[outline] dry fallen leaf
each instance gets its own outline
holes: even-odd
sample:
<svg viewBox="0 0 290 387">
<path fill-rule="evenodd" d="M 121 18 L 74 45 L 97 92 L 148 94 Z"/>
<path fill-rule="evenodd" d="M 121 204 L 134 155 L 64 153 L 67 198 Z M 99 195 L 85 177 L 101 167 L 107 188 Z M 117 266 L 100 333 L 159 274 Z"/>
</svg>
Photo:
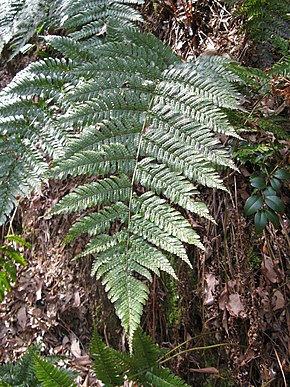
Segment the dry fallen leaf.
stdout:
<svg viewBox="0 0 290 387">
<path fill-rule="evenodd" d="M 17 318 L 18 323 L 23 330 L 26 326 L 27 322 L 27 311 L 25 306 L 22 306 L 18 311 L 16 316 Z"/>
<path fill-rule="evenodd" d="M 72 305 L 73 308 L 78 308 L 80 305 L 80 295 L 78 291 L 77 290 L 74 294 L 74 301 Z"/>
<path fill-rule="evenodd" d="M 279 309 L 283 309 L 285 306 L 285 300 L 283 294 L 278 290 L 276 290 L 273 295 L 272 300 L 272 304 L 274 312 L 275 311 Z"/>
<path fill-rule="evenodd" d="M 227 309 L 232 316 L 237 317 L 242 313 L 240 312 L 244 312 L 244 307 L 240 299 L 239 293 L 229 294 L 229 301 L 226 306 L 227 308 Z"/>
<path fill-rule="evenodd" d="M 189 370 L 190 372 L 201 373 L 218 374 L 219 374 L 219 370 L 217 368 L 213 367 L 207 367 L 205 368 L 200 368 L 194 369 L 196 368 L 190 368 Z"/>
<path fill-rule="evenodd" d="M 213 304 L 214 300 L 213 294 L 215 290 L 215 286 L 219 283 L 218 282 L 215 275 L 210 273 L 205 275 L 206 284 L 204 294 L 204 305 L 206 305 L 208 306 Z"/>
<path fill-rule="evenodd" d="M 275 283 L 277 282 L 277 274 L 274 269 L 274 266 L 273 261 L 270 257 L 266 256 L 265 255 L 262 264 L 262 271 L 264 275 L 270 282 Z"/>
<path fill-rule="evenodd" d="M 81 356 L 81 351 L 78 338 L 74 336 L 72 336 L 71 339 L 71 348 L 70 348 L 72 355 L 76 357 L 77 358 Z"/>
</svg>

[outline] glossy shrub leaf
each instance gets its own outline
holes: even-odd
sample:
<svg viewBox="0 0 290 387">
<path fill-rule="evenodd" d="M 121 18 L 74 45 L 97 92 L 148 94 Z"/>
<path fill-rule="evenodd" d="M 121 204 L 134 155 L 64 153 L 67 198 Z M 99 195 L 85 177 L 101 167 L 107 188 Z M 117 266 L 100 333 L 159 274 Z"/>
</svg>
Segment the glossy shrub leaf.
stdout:
<svg viewBox="0 0 290 387">
<path fill-rule="evenodd" d="M 276 229 L 279 228 L 280 224 L 279 218 L 276 213 L 275 214 L 272 210 L 266 209 L 268 210 L 265 210 L 266 215 L 268 220 L 273 224 Z"/>
<path fill-rule="evenodd" d="M 249 216 L 254 214 L 255 213 L 261 208 L 263 204 L 263 200 L 261 196 L 255 195 L 251 195 L 247 200 L 244 207 L 244 211 L 245 215 Z"/>
<path fill-rule="evenodd" d="M 285 207 L 284 203 L 279 197 L 275 195 L 276 196 L 267 196 L 265 197 L 265 201 L 268 206 L 269 207 L 273 210 L 279 213 L 283 214 L 285 211 Z"/>
<path fill-rule="evenodd" d="M 274 177 L 270 179 L 270 183 L 272 188 L 277 192 L 280 191 L 281 187 L 281 181 L 277 178 Z"/>
<path fill-rule="evenodd" d="M 265 211 L 258 211 L 255 215 L 254 220 L 256 233 L 261 233 L 265 227 L 268 221 L 268 219 L 266 215 Z"/>
<path fill-rule="evenodd" d="M 262 189 L 266 188 L 266 184 L 265 177 L 263 176 L 256 176 L 258 177 L 251 178 L 251 185 L 256 188 L 261 189 Z"/>
<path fill-rule="evenodd" d="M 263 191 L 264 195 L 267 196 L 276 196 L 277 194 L 275 190 L 271 187 L 269 187 Z"/>
<path fill-rule="evenodd" d="M 290 173 L 287 171 L 283 169 L 277 169 L 274 174 L 274 178 L 275 177 L 281 180 L 290 179 Z"/>
</svg>

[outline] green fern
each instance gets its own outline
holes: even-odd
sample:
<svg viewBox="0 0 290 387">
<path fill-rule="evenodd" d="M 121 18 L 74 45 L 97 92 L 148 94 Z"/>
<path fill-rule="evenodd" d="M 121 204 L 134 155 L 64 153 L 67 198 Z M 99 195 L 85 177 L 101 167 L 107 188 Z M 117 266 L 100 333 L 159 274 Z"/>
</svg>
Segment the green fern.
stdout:
<svg viewBox="0 0 290 387">
<path fill-rule="evenodd" d="M 235 73 L 226 68 L 227 61 L 220 57 L 200 58 L 191 63 L 184 63 L 155 37 L 128 26 L 119 28 L 114 14 L 127 7 L 125 2 L 97 2 L 93 4 L 80 1 L 75 3 L 65 2 L 62 8 L 69 17 L 63 22 L 66 27 L 78 32 L 82 25 L 104 13 L 109 16 L 106 25 L 106 38 L 89 46 L 73 35 L 67 37 L 51 36 L 46 39 L 52 47 L 60 51 L 67 59 L 50 59 L 33 64 L 17 76 L 4 92 L 0 112 L 4 120 L 5 130 L 3 139 L 6 143 L 1 154 L 8 166 L 4 168 L 7 174 L 1 181 L 0 189 L 9 197 L 9 207 L 0 212 L 3 222 L 11 209 L 11 203 L 17 199 L 17 195 L 37 187 L 47 170 L 46 160 L 41 164 L 39 158 L 45 153 L 56 159 L 50 177 L 63 179 L 69 175 L 93 177 L 95 181 L 86 182 L 61 200 L 54 209 L 54 214 L 78 212 L 92 208 L 95 212 L 80 219 L 68 234 L 67 242 L 84 232 L 88 232 L 92 239 L 78 258 L 92 253 L 96 257 L 92 272 L 102 281 L 128 336 L 131 349 L 134 332 L 138 327 L 149 290 L 142 278 L 152 281 L 152 272 L 159 274 L 161 269 L 176 277 L 168 258 L 168 253 L 178 256 L 191 267 L 191 262 L 187 255 L 187 244 L 204 248 L 196 231 L 192 228 L 185 211 L 213 220 L 206 206 L 198 200 L 197 184 L 225 190 L 222 180 L 216 170 L 221 167 L 235 168 L 231 155 L 231 149 L 222 146 L 219 135 L 238 137 L 228 121 L 224 109 L 237 109 L 236 94 L 231 83 L 237 80 Z M 25 180 L 24 175 L 17 175 L 17 167 L 9 164 L 13 158 L 6 154 L 10 146 L 15 155 L 13 162 L 17 162 L 21 174 L 26 167 L 26 173 L 36 179 Z M 91 7 L 103 8 L 94 14 Z M 14 188 L 9 181 L 19 182 Z"/>
<path fill-rule="evenodd" d="M 43 359 L 38 356 L 39 350 L 38 345 L 34 345 L 29 347 L 25 354 L 17 361 L 0 366 L 0 385 L 10 387 L 18 386 L 21 387 L 57 387 L 55 386 L 64 387 L 69 387 L 76 386 L 73 381 L 73 379 L 76 375 L 76 373 L 70 369 L 58 368 L 52 364 L 52 358 L 47 358 L 50 360 Z"/>
<path fill-rule="evenodd" d="M 132 344 L 133 334 L 139 324 L 143 308 L 148 296 L 148 288 L 135 273 L 151 280 L 150 270 L 156 273 L 163 269 L 175 277 L 174 271 L 169 262 L 166 252 L 174 254 L 191 266 L 184 243 L 195 245 L 203 249 L 199 236 L 192 228 L 180 207 L 213 220 L 204 204 L 193 198 L 199 194 L 192 181 L 210 187 L 225 189 L 221 179 L 215 170 L 217 166 L 234 167 L 229 150 L 221 147 L 218 134 L 237 136 L 222 109 L 237 108 L 236 95 L 230 83 L 238 78 L 232 72 L 225 69 L 226 61 L 221 58 L 199 59 L 192 63 L 184 63 L 152 36 L 131 28 L 118 30 L 110 27 L 107 36 L 107 42 L 94 48 L 94 58 L 85 63 L 77 62 L 70 72 L 72 79 L 80 78 L 73 87 L 69 86 L 63 91 L 62 102 L 66 112 L 60 120 L 64 130 L 74 129 L 80 131 L 80 138 L 72 141 L 61 158 L 54 166 L 52 172 L 53 177 L 65 178 L 69 175 L 97 176 L 98 180 L 81 186 L 61 200 L 54 209 L 53 214 L 70 213 L 100 206 L 100 211 L 86 216 L 77 221 L 69 233 L 66 241 L 70 241 L 85 231 L 93 238 L 78 258 L 95 253 L 96 259 L 91 272 L 101 279 Z M 121 221 L 121 230 L 112 235 L 105 234 Z M 50 44 L 60 50 L 59 38 L 49 37 Z M 68 51 L 65 46 L 62 53 L 67 55 Z"/>
<path fill-rule="evenodd" d="M 107 387 L 123 385 L 125 378 L 144 386 L 159 386 L 186 387 L 187 385 L 184 381 L 172 373 L 169 369 L 159 367 L 158 363 L 160 358 L 162 358 L 166 352 L 153 343 L 150 338 L 138 329 L 134 334 L 133 344 L 134 352 L 130 355 L 127 353 L 117 351 L 105 345 L 99 337 L 95 329 L 91 345 L 91 356 L 93 360 L 93 367 L 96 375 Z"/>
<path fill-rule="evenodd" d="M 6 364 L 0 366 L 0 384 L 6 386 L 37 387 L 40 385 L 36 377 L 34 370 L 34 362 L 33 360 L 37 353 L 39 353 L 39 349 L 38 346 L 31 346 L 21 358 L 16 362 Z"/>
<path fill-rule="evenodd" d="M 290 36 L 289 30 L 290 22 L 290 7 L 289 2 L 276 0 L 247 0 L 241 1 L 235 0 L 231 0 L 231 3 L 238 3 L 237 14 L 245 17 L 245 23 L 243 28 L 247 31 L 252 39 L 256 42 L 260 42 L 268 41 L 278 48 L 283 53 L 289 49 L 289 43 L 288 43 Z"/>
<path fill-rule="evenodd" d="M 11 83 L 0 94 L 0 171 L 0 224 L 5 223 L 14 207 L 18 205 L 18 197 L 29 196 L 32 190 L 40 191 L 42 183 L 47 182 L 47 171 L 48 167 L 47 158 L 56 158 L 61 155 L 68 139 L 72 133 L 60 127 L 57 117 L 65 106 L 61 106 L 61 97 L 64 89 L 77 84 L 80 75 L 72 73 L 73 64 L 71 60 L 47 58 L 43 61 L 32 64 L 18 74 Z M 141 20 L 141 16 L 131 5 L 141 5 L 142 1 L 137 0 L 112 2 L 96 1 L 89 3 L 82 1 L 75 2 L 63 0 L 50 0 L 35 19 L 36 24 L 40 22 L 40 19 L 49 13 L 54 17 L 55 29 L 62 27 L 67 23 L 60 27 L 60 17 L 68 23 L 78 14 L 79 9 L 83 9 L 84 23 L 87 28 L 86 17 L 93 16 L 94 22 L 99 22 L 103 25 L 108 20 L 117 19 L 120 25 L 130 25 Z M 6 15 L 6 11 L 11 13 L 11 17 L 0 21 L 0 26 L 10 29 L 11 23 L 18 22 L 23 17 L 28 35 L 21 35 L 22 42 L 26 41 L 34 32 L 36 26 L 28 20 L 37 11 L 38 7 L 42 7 L 42 0 L 37 0 L 33 3 L 23 0 L 17 3 L 13 1 L 1 15 Z M 74 60 L 88 63 L 95 58 L 94 49 L 89 49 L 89 43 L 84 44 L 84 38 L 79 42 L 74 38 L 63 36 L 55 36 L 47 39 L 52 41 L 55 47 Z M 81 28 L 80 24 L 75 25 L 73 20 L 68 27 L 74 30 Z M 3 39 L 9 40 L 13 34 L 8 39 L 3 34 Z M 127 166 L 126 172 L 132 167 Z"/>
<path fill-rule="evenodd" d="M 48 22 L 52 16 L 54 9 L 61 0 L 2 0 L 0 6 L 0 56 L 6 44 L 11 52 L 10 59 L 11 59 L 20 52 L 24 52 L 32 46 L 32 44 L 27 43 L 31 37 L 35 34 L 38 28 L 43 28 L 44 24 L 49 24 Z"/>
<path fill-rule="evenodd" d="M 34 364 L 34 368 L 37 379 L 40 381 L 43 387 L 72 387 L 76 385 L 70 375 L 66 371 L 56 367 L 51 363 L 43 359 L 36 355 L 33 356 Z"/>
<path fill-rule="evenodd" d="M 17 272 L 17 268 L 16 264 L 23 266 L 27 263 L 26 262 L 23 257 L 18 250 L 16 250 L 12 243 L 15 244 L 17 243 L 19 247 L 25 246 L 23 247 L 29 248 L 30 244 L 20 237 L 15 235 L 9 235 L 5 237 L 6 241 L 7 242 L 0 247 L 0 302 L 4 300 L 5 291 L 11 291 L 11 283 L 15 283 L 17 278 L 16 276 Z"/>
<path fill-rule="evenodd" d="M 139 12 L 132 8 L 132 5 L 141 5 L 145 2 L 142 0 L 119 0 L 115 1 L 101 0 L 94 1 L 78 0 L 77 1 L 63 0 L 60 10 L 62 25 L 65 29 L 72 31 L 69 36 L 73 38 L 76 41 L 89 41 L 94 46 L 99 43 L 99 41 L 105 33 L 104 29 L 105 23 L 113 19 L 121 26 L 132 26 L 137 22 L 142 22 L 142 18 Z"/>
</svg>

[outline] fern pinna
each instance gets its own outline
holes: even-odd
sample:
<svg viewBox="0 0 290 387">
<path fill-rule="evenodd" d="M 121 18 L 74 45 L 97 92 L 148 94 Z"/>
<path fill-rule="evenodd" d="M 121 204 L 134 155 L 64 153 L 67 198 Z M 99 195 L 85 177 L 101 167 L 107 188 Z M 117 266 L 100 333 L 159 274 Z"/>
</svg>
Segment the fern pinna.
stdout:
<svg viewBox="0 0 290 387">
<path fill-rule="evenodd" d="M 96 47 L 93 52 L 94 57 L 82 63 L 75 63 L 70 75 L 78 82 L 67 87 L 62 98 L 64 114 L 58 122 L 66 129 L 79 132 L 78 138 L 72 141 L 61 158 L 55 164 L 52 170 L 53 177 L 64 179 L 69 175 L 75 176 L 84 175 L 96 178 L 80 186 L 61 200 L 53 210 L 54 214 L 81 212 L 91 207 L 94 211 L 81 217 L 70 230 L 66 239 L 70 241 L 85 232 L 92 236 L 85 250 L 75 258 L 91 254 L 95 256 L 92 272 L 104 285 L 131 343 L 134 332 L 139 325 L 143 307 L 148 297 L 148 287 L 141 278 L 152 280 L 152 272 L 158 274 L 161 269 L 177 278 L 166 253 L 174 254 L 192 266 L 186 251 L 186 243 L 203 248 L 200 238 L 185 216 L 186 210 L 212 220 L 205 204 L 197 200 L 198 191 L 194 183 L 225 190 L 222 180 L 215 170 L 218 165 L 235 168 L 228 150 L 221 146 L 218 135 L 236 136 L 228 122 L 222 108 L 237 108 L 235 93 L 230 83 L 236 77 L 224 67 L 224 59 L 218 57 L 197 59 L 194 63 L 184 63 L 152 35 L 141 32 L 134 28 L 118 30 L 107 24 L 107 42 Z M 50 44 L 61 50 L 59 37 L 49 37 Z M 68 45 L 65 41 L 65 53 Z"/>
</svg>

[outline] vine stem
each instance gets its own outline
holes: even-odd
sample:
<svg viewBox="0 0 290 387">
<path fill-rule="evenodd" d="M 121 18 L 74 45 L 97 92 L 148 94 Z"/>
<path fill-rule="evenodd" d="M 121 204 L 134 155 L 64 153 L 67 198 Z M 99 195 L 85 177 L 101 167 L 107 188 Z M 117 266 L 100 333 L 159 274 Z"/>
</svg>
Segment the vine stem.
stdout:
<svg viewBox="0 0 290 387">
<path fill-rule="evenodd" d="M 173 355 L 159 362 L 160 365 L 174 358 L 183 354 L 188 353 L 194 351 L 204 350 L 221 347 L 228 346 L 237 346 L 242 347 L 241 345 L 234 343 L 218 343 L 220 344 L 208 345 L 210 346 L 195 347 L 184 350 Z"/>
</svg>

